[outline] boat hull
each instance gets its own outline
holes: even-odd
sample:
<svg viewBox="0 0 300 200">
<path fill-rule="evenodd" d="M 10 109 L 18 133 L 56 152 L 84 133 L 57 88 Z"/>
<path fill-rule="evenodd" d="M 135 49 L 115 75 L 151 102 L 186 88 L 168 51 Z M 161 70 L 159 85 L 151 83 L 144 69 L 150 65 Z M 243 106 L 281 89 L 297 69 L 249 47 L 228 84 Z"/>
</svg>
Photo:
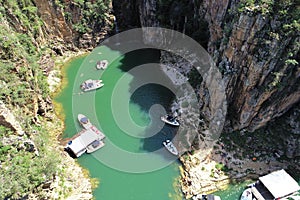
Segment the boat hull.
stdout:
<svg viewBox="0 0 300 200">
<path fill-rule="evenodd" d="M 177 149 L 173 143 L 169 140 L 165 140 L 167 141 L 163 142 L 163 144 L 168 151 L 172 154 L 176 156 L 180 155 L 179 154 L 178 150 Z"/>
<path fill-rule="evenodd" d="M 167 119 L 167 116 L 162 116 L 161 119 L 162 121 L 170 125 L 175 126 L 179 126 L 180 125 L 178 121 L 177 120 L 171 121 Z"/>
<path fill-rule="evenodd" d="M 253 197 L 252 193 L 251 188 L 246 188 L 248 189 L 244 190 L 241 196 L 240 200 L 252 200 L 253 198 Z"/>
<path fill-rule="evenodd" d="M 84 92 L 86 92 L 98 89 L 104 86 L 104 83 L 103 85 L 102 80 L 88 80 L 84 82 L 83 82 L 80 87 Z M 90 86 L 86 86 L 89 85 L 92 83 L 92 85 Z"/>
<path fill-rule="evenodd" d="M 99 140 L 98 140 L 96 141 L 95 141 L 86 148 L 88 150 L 85 152 L 90 153 L 91 153 L 103 147 L 105 144 L 103 141 Z"/>
</svg>

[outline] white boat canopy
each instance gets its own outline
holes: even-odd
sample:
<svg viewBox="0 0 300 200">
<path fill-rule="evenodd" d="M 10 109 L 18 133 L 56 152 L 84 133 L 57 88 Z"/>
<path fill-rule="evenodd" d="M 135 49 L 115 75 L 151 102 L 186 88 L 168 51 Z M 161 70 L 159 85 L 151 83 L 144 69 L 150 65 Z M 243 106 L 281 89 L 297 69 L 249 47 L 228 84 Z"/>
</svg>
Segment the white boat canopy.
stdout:
<svg viewBox="0 0 300 200">
<path fill-rule="evenodd" d="M 81 135 L 73 140 L 71 144 L 69 144 L 69 148 L 76 154 L 82 151 L 83 150 L 90 144 L 94 141 L 98 139 L 99 139 L 99 135 L 94 132 L 91 130 L 85 130 Z"/>
<path fill-rule="evenodd" d="M 297 191 L 300 190 L 300 187 L 296 181 L 283 169 L 271 173 L 267 175 L 260 177 L 259 179 L 263 184 L 270 192 L 274 197 L 275 199 L 287 196 L 288 195 L 292 194 Z"/>
</svg>

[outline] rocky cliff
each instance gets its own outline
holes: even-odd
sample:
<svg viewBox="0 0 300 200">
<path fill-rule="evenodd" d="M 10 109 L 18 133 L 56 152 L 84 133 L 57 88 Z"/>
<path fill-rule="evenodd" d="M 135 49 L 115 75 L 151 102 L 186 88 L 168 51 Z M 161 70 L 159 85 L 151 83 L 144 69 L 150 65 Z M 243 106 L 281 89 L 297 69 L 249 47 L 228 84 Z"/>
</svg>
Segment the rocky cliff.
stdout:
<svg viewBox="0 0 300 200">
<path fill-rule="evenodd" d="M 299 62 L 299 24 L 292 27 L 294 23 L 299 23 L 299 8 L 296 4 L 296 1 L 282 2 L 262 1 L 256 4 L 247 3 L 243 4 L 232 1 L 214 1 L 214 3 L 207 1 L 204 5 L 207 11 L 205 17 L 210 23 L 209 27 L 211 35 L 208 50 L 214 57 L 227 82 L 227 97 L 229 105 L 228 120 L 232 129 L 237 130 L 245 129 L 252 131 L 265 125 L 271 120 L 283 114 L 299 101 L 300 97 Z"/>
<path fill-rule="evenodd" d="M 138 5 L 141 26 L 158 26 L 175 29 L 192 37 L 205 47 L 215 61 L 223 76 L 226 83 L 226 89 L 228 108 L 225 131 L 229 132 L 237 130 L 243 130 L 253 131 L 266 125 L 269 121 L 282 115 L 299 102 L 300 97 L 299 62 L 299 4 L 295 1 L 246 1 L 222 0 L 212 1 L 206 0 L 200 1 L 186 1 L 182 0 L 174 1 L 164 0 L 160 1 L 152 0 L 144 0 L 136 2 L 129 0 L 128 5 Z M 204 92 L 202 101 L 207 101 Z M 123 10 L 114 10 L 118 13 L 123 13 Z"/>
</svg>

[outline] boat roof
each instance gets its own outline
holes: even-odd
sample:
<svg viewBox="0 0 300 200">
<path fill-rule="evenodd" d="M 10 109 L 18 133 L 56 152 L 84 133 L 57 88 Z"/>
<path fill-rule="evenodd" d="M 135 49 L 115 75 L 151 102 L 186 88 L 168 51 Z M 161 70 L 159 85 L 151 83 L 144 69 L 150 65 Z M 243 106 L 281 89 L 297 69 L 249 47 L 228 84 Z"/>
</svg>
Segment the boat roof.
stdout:
<svg viewBox="0 0 300 200">
<path fill-rule="evenodd" d="M 97 135 L 94 131 L 90 130 L 85 130 L 82 134 L 73 140 L 71 144 L 69 144 L 69 148 L 76 154 L 84 149 L 90 144 L 94 141 L 98 139 L 99 139 L 99 135 Z"/>
<path fill-rule="evenodd" d="M 270 192 L 274 197 L 276 199 L 282 197 L 284 197 L 297 191 L 300 190 L 300 187 L 296 181 L 283 169 L 271 173 L 267 175 L 260 177 L 259 179 Z"/>
<path fill-rule="evenodd" d="M 80 122 L 84 123 L 88 123 L 88 121 L 89 121 L 87 117 L 84 117 L 80 119 Z"/>
</svg>

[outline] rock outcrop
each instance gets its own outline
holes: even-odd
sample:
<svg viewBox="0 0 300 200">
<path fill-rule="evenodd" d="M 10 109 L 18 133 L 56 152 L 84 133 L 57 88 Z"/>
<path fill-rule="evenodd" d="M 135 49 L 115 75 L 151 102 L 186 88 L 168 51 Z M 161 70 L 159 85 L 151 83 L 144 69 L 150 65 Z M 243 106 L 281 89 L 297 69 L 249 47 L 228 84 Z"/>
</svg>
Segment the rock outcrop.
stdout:
<svg viewBox="0 0 300 200">
<path fill-rule="evenodd" d="M 16 119 L 14 115 L 5 105 L 1 100 L 0 102 L 0 125 L 4 126 L 14 131 L 20 136 L 24 135 L 24 132 L 18 121 Z"/>
</svg>

